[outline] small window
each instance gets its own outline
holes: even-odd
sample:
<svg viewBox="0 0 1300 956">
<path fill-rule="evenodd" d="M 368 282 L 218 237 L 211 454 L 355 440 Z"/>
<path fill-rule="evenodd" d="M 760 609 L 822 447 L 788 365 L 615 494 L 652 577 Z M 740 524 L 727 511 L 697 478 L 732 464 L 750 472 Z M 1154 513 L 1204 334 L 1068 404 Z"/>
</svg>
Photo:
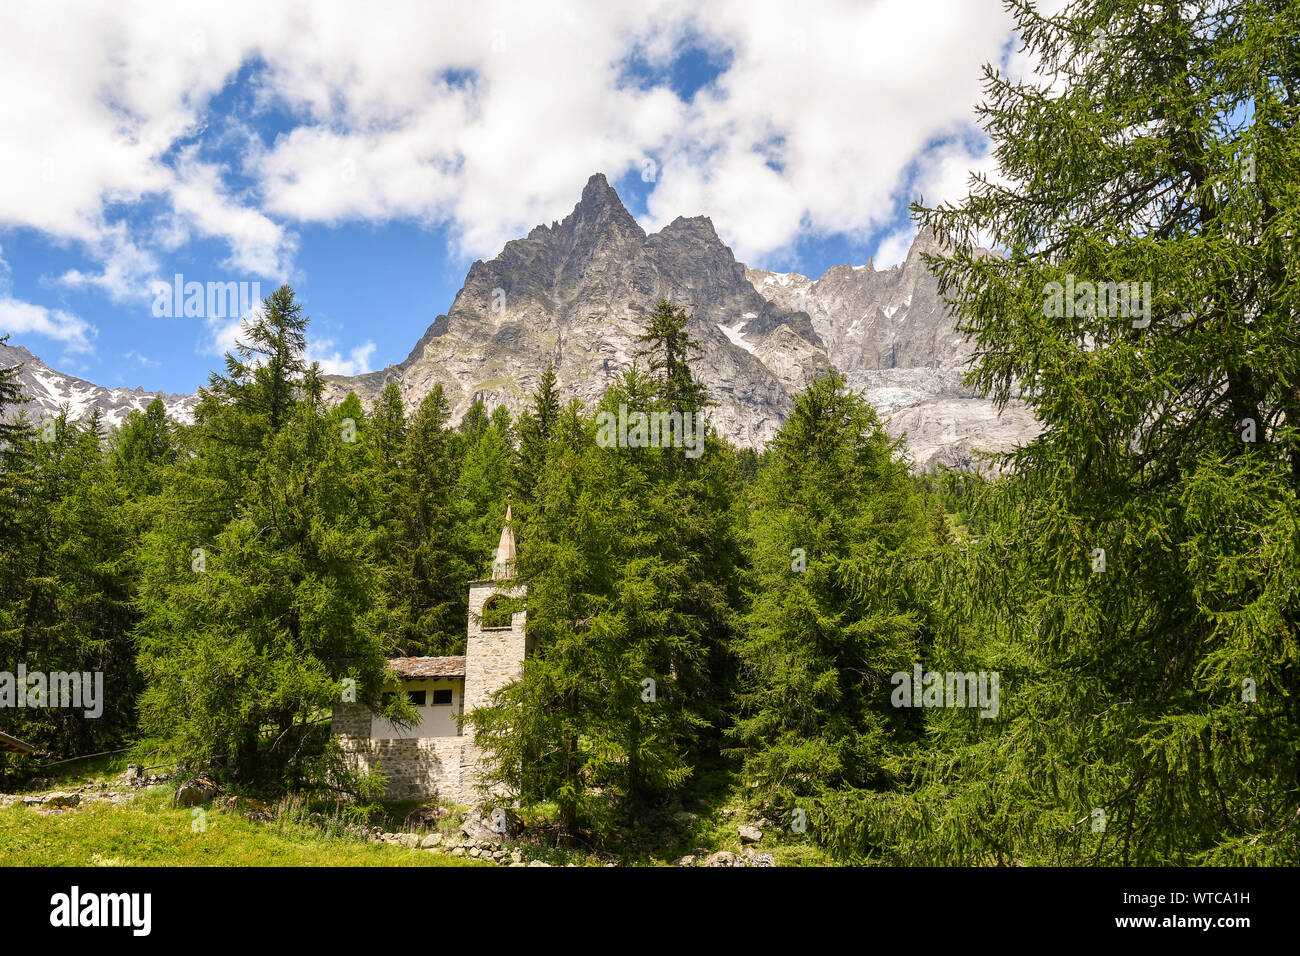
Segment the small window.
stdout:
<svg viewBox="0 0 1300 956">
<path fill-rule="evenodd" d="M 435 705 L 448 705 L 452 704 L 452 698 L 453 692 L 450 688 L 443 690 L 434 690 L 432 703 Z"/>
<path fill-rule="evenodd" d="M 499 595 L 494 595 L 485 602 L 481 612 L 481 626 L 486 629 L 499 628 L 509 628 L 512 624 L 512 617 L 513 609 L 508 601 L 501 599 Z"/>
<path fill-rule="evenodd" d="M 426 690 L 419 690 L 417 691 L 408 691 L 407 695 L 411 703 L 416 706 L 425 706 L 426 702 Z M 435 692 L 435 704 L 436 702 L 436 696 L 437 692 Z"/>
</svg>

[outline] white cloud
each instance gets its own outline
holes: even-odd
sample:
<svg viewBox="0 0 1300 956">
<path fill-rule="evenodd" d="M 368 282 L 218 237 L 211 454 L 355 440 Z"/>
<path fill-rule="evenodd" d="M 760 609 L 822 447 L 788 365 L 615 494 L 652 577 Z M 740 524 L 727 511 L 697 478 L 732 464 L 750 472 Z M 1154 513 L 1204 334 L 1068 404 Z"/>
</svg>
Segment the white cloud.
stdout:
<svg viewBox="0 0 1300 956">
<path fill-rule="evenodd" d="M 93 353 L 92 339 L 98 334 L 94 326 L 73 313 L 15 299 L 11 293 L 11 269 L 0 246 L 0 337 L 12 334 L 35 334 L 47 337 L 64 344 L 69 352 L 83 355 Z"/>
<path fill-rule="evenodd" d="M 158 367 L 161 363 L 154 361 L 134 350 L 130 350 L 121 357 L 144 367 Z"/>
<path fill-rule="evenodd" d="M 874 268 L 878 270 L 885 269 L 903 263 L 906 258 L 916 234 L 915 226 L 908 225 L 887 235 L 879 244 L 871 258 Z"/>
<path fill-rule="evenodd" d="M 66 272 L 58 279 L 61 283 L 74 288 L 97 287 L 116 302 L 149 299 L 150 282 L 158 273 L 158 262 L 151 253 L 139 247 L 129 235 L 125 224 L 120 222 L 101 230 L 100 234 L 87 243 L 93 257 L 104 265 L 100 273 L 87 274 L 75 269 Z"/>
<path fill-rule="evenodd" d="M 365 342 L 348 352 L 346 360 L 334 345 L 333 339 L 323 338 L 315 342 L 307 342 L 307 363 L 316 362 L 321 363 L 321 371 L 328 375 L 361 375 L 361 373 L 374 371 L 374 342 Z"/>
<path fill-rule="evenodd" d="M 85 354 L 93 352 L 91 341 L 96 334 L 95 328 L 83 319 L 72 313 L 18 300 L 6 295 L 0 295 L 0 336 L 10 333 L 41 335 L 63 343 L 70 352 Z"/>
<path fill-rule="evenodd" d="M 376 350 L 375 343 L 368 341 L 351 349 L 345 360 L 331 339 L 323 339 L 308 345 L 306 356 L 308 362 L 315 361 L 319 362 L 323 373 L 349 376 L 361 374 L 373 370 L 372 358 Z"/>
<path fill-rule="evenodd" d="M 170 191 L 172 205 L 177 215 L 201 235 L 225 239 L 232 252 L 222 266 L 282 281 L 288 277 L 297 243 L 285 230 L 259 211 L 239 204 L 231 199 L 221 180 L 221 170 L 215 165 L 197 161 L 195 146 L 182 151 L 175 182 Z"/>
<path fill-rule="evenodd" d="M 245 337 L 246 317 L 221 318 L 210 316 L 204 319 L 207 338 L 203 343 L 199 353 L 214 356 L 223 356 L 227 353 L 233 353 L 241 337 Z"/>
<path fill-rule="evenodd" d="M 193 238 L 218 238 L 230 251 L 222 267 L 278 280 L 292 273 L 298 223 L 403 220 L 450 224 L 461 254 L 485 258 L 533 225 L 566 215 L 590 172 L 603 171 L 614 181 L 652 156 L 659 165 L 645 220 L 653 228 L 679 215 L 710 214 L 723 240 L 752 265 L 806 233 L 847 232 L 864 238 L 892 224 L 899 200 L 911 198 L 908 171 L 933 142 L 970 133 L 982 62 L 999 60 L 1011 23 L 997 0 L 814 0 L 795 6 L 781 0 L 734 0 L 704 6 L 679 0 L 618 4 L 573 0 L 563 4 L 432 4 L 416 0 L 374 9 L 341 0 L 301 6 L 244 0 L 190 7 L 161 0 L 105 7 L 87 3 L 4 4 L 0 14 L 0 128 L 0 225 L 25 226 L 83 246 L 102 270 L 66 273 L 64 281 L 128 298 L 161 254 Z M 687 39 L 732 58 L 716 84 L 684 103 L 663 84 L 647 89 L 626 80 L 621 64 L 633 53 L 662 68 Z M 210 99 L 252 63 L 253 106 L 294 117 L 293 126 L 268 143 L 257 140 L 245 116 L 209 116 Z M 240 140 L 232 169 L 194 147 L 196 136 Z M 966 157 L 955 152 L 935 160 L 928 180 L 946 187 L 960 177 Z M 151 212 L 125 233 L 121 211 L 143 203 Z"/>
</svg>

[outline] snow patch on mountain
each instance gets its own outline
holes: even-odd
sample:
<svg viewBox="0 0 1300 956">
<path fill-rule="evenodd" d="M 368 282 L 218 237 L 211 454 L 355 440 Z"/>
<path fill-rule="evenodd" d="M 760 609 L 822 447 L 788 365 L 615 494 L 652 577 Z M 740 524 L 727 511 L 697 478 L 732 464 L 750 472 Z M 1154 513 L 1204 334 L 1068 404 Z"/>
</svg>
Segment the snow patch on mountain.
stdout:
<svg viewBox="0 0 1300 956">
<path fill-rule="evenodd" d="M 746 341 L 743 337 L 741 333 L 743 329 L 748 323 L 747 321 L 742 321 L 733 326 L 727 326 L 719 323 L 717 326 L 727 337 L 732 343 L 744 349 L 752 354 L 756 351 L 756 346 Z M 746 313 L 747 316 L 751 318 L 755 317 L 753 313 Z"/>
</svg>

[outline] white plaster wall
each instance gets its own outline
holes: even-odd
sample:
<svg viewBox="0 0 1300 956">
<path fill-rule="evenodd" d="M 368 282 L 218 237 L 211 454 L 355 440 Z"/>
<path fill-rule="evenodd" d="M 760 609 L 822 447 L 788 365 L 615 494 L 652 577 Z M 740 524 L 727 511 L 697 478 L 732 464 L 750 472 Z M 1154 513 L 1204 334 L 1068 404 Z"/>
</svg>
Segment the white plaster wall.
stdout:
<svg viewBox="0 0 1300 956">
<path fill-rule="evenodd" d="M 401 685 L 401 692 L 424 690 L 426 695 L 426 707 L 415 707 L 421 718 L 420 723 L 409 728 L 398 728 L 379 715 L 371 717 L 370 737 L 375 740 L 444 737 L 459 736 L 459 728 L 454 716 L 461 713 L 464 700 L 464 680 L 459 678 L 430 679 L 405 680 Z M 452 689 L 452 704 L 435 705 L 431 704 L 434 689 Z"/>
</svg>

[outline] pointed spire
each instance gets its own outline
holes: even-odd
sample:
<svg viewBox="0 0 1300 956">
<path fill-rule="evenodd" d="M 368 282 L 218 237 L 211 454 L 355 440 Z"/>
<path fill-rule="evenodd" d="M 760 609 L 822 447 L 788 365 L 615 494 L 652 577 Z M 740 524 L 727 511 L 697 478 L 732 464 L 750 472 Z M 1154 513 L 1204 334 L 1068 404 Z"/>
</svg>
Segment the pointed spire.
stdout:
<svg viewBox="0 0 1300 956">
<path fill-rule="evenodd" d="M 516 547 L 512 527 L 512 513 L 510 501 L 512 496 L 507 494 L 507 510 L 504 524 L 492 569 L 492 580 L 508 580 L 514 578 L 514 568 L 516 556 Z"/>
</svg>

